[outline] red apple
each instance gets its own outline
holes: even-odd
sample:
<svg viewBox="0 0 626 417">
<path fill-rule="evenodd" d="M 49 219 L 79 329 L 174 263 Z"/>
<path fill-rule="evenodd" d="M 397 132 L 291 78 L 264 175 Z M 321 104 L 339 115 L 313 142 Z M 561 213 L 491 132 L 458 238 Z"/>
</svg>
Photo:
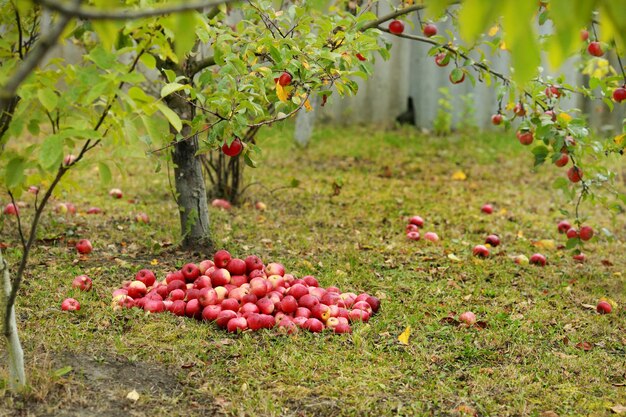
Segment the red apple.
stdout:
<svg viewBox="0 0 626 417">
<path fill-rule="evenodd" d="M 213 288 L 217 295 L 217 302 L 221 303 L 226 297 L 227 293 L 228 295 L 228 291 L 225 287 L 221 286 L 219 286 L 214 288 Z"/>
<path fill-rule="evenodd" d="M 200 270 L 196 264 L 192 263 L 189 263 L 184 265 L 181 271 L 186 282 L 192 282 L 196 280 L 201 274 Z"/>
<path fill-rule="evenodd" d="M 224 299 L 221 303 L 221 307 L 223 311 L 226 310 L 231 310 L 235 312 L 239 311 L 240 305 L 239 301 L 235 299 L 231 298 L 226 298 L 228 299 Z"/>
<path fill-rule="evenodd" d="M 180 281 L 185 282 L 185 279 L 181 271 L 174 271 L 176 272 L 171 272 L 166 274 L 166 283 L 169 284 L 173 281 Z"/>
<path fill-rule="evenodd" d="M 571 228 L 571 224 L 567 220 L 563 220 L 558 223 L 557 228 L 560 234 L 561 233 L 565 233 Z"/>
<path fill-rule="evenodd" d="M 293 296 L 289 295 L 286 295 L 281 301 L 279 305 L 280 310 L 286 313 L 295 313 L 298 307 L 298 305 L 297 301 Z"/>
<path fill-rule="evenodd" d="M 221 306 L 219 305 L 208 305 L 202 309 L 202 319 L 206 321 L 212 321 L 216 320 L 218 316 L 221 312 Z"/>
<path fill-rule="evenodd" d="M 92 287 L 92 280 L 86 275 L 80 275 L 76 277 L 75 277 L 72 283 L 72 286 L 81 290 L 82 291 L 90 291 Z"/>
<path fill-rule="evenodd" d="M 302 278 L 306 285 L 307 285 L 310 287 L 319 287 L 319 284 L 316 278 L 310 275 L 307 275 Z"/>
<path fill-rule="evenodd" d="M 398 34 L 402 34 L 404 30 L 404 24 L 402 21 L 398 20 L 392 20 L 389 25 L 389 29 L 390 33 L 398 35 Z"/>
<path fill-rule="evenodd" d="M 565 166 L 569 162 L 569 158 L 568 154 L 564 153 L 561 153 L 561 156 L 554 162 L 557 167 L 561 167 Z"/>
<path fill-rule="evenodd" d="M 279 263 L 269 263 L 265 268 L 265 273 L 269 276 L 273 275 L 277 275 L 284 276 L 285 272 L 285 269 L 283 265 Z"/>
<path fill-rule="evenodd" d="M 358 309 L 352 309 L 349 313 L 349 320 L 352 322 L 358 321 L 365 322 L 369 321 L 370 315 L 367 311 Z"/>
<path fill-rule="evenodd" d="M 258 300 L 256 304 L 259 309 L 260 312 L 264 314 L 272 314 L 275 308 L 274 302 L 269 298 L 267 297 L 263 297 Z"/>
<path fill-rule="evenodd" d="M 305 285 L 301 284 L 293 284 L 289 289 L 288 294 L 293 296 L 296 300 L 300 299 L 302 296 L 310 294 L 308 289 Z"/>
<path fill-rule="evenodd" d="M 352 333 L 352 330 L 349 324 L 347 323 L 339 323 L 338 325 L 334 327 L 333 331 L 338 334 Z"/>
<path fill-rule="evenodd" d="M 516 135 L 518 139 L 521 144 L 526 146 L 530 145 L 533 141 L 534 140 L 534 136 L 532 131 L 525 130 L 523 131 L 521 130 L 516 133 Z"/>
<path fill-rule="evenodd" d="M 152 299 L 147 299 L 145 303 L 143 308 L 146 312 L 153 313 L 157 313 L 164 312 L 165 310 L 165 305 L 162 300 Z"/>
<path fill-rule="evenodd" d="M 481 212 L 487 214 L 492 214 L 493 212 L 493 206 L 490 204 L 484 204 L 481 208 Z"/>
<path fill-rule="evenodd" d="M 356 55 L 355 55 L 359 61 L 366 61 L 366 58 L 360 53 L 356 53 Z"/>
<path fill-rule="evenodd" d="M 61 302 L 61 310 L 66 311 L 75 311 L 80 310 L 80 305 L 78 301 L 72 298 L 67 298 Z"/>
<path fill-rule="evenodd" d="M 529 259 L 524 255 L 518 255 L 513 258 L 513 259 L 516 264 L 521 265 L 526 265 L 529 263 Z"/>
<path fill-rule="evenodd" d="M 546 96 L 546 97 L 550 98 L 555 97 L 553 98 L 558 98 L 561 96 L 561 92 L 558 86 L 553 85 L 546 87 L 546 88 L 544 92 Z"/>
<path fill-rule="evenodd" d="M 330 308 L 326 305 L 322 304 L 315 304 L 311 310 L 311 312 L 312 316 L 324 322 L 331 316 Z"/>
<path fill-rule="evenodd" d="M 237 313 L 231 310 L 224 310 L 219 312 L 215 321 L 216 321 L 217 326 L 221 328 L 226 328 L 229 321 L 234 318 L 237 317 Z"/>
<path fill-rule="evenodd" d="M 87 211 L 86 213 L 89 214 L 101 214 L 102 212 L 102 210 L 100 208 L 96 207 L 90 207 Z"/>
<path fill-rule="evenodd" d="M 114 188 L 109 191 L 109 195 L 114 198 L 117 199 L 121 199 L 123 195 L 122 191 L 121 190 L 117 188 Z"/>
<path fill-rule="evenodd" d="M 230 273 L 232 275 L 244 275 L 246 272 L 246 264 L 244 260 L 237 258 L 233 258 L 227 263 L 226 268 Z"/>
<path fill-rule="evenodd" d="M 582 170 L 576 166 L 572 166 L 567 172 L 567 175 L 570 181 L 574 183 L 575 183 L 579 182 L 582 178 L 583 174 Z"/>
<path fill-rule="evenodd" d="M 473 255 L 476 257 L 487 258 L 490 254 L 488 249 L 483 245 L 476 245 L 473 249 Z"/>
<path fill-rule="evenodd" d="M 293 334 L 297 332 L 299 326 L 292 320 L 287 318 L 283 318 L 279 323 L 278 325 L 279 329 L 279 332 L 285 334 Z"/>
<path fill-rule="evenodd" d="M 172 300 L 172 302 L 167 308 L 168 311 L 173 314 L 177 316 L 185 316 L 186 304 L 186 302 L 180 299 L 176 299 L 178 300 Z"/>
<path fill-rule="evenodd" d="M 135 302 L 132 297 L 128 297 L 130 296 L 123 294 L 119 294 L 121 295 L 114 296 L 112 302 L 112 307 L 115 311 L 116 310 L 123 308 L 131 308 L 135 306 Z"/>
<path fill-rule="evenodd" d="M 132 282 L 131 282 L 127 290 L 128 290 L 128 295 L 131 297 L 136 300 L 146 295 L 147 291 L 147 287 L 146 286 L 143 282 L 136 280 Z"/>
<path fill-rule="evenodd" d="M 418 241 L 420 240 L 420 233 L 416 231 L 411 231 L 406 234 L 406 236 L 409 240 Z"/>
<path fill-rule="evenodd" d="M 217 269 L 218 268 L 225 268 L 230 261 L 231 259 L 231 255 L 228 251 L 224 250 L 220 250 L 215 253 L 214 258 L 214 263 Z"/>
<path fill-rule="evenodd" d="M 178 288 L 186 293 L 187 289 L 185 282 L 180 280 L 176 280 L 169 283 L 166 288 L 167 288 L 168 293 L 170 293 Z"/>
<path fill-rule="evenodd" d="M 502 123 L 503 119 L 503 118 L 502 114 L 498 113 L 493 115 L 492 114 L 491 121 L 493 125 L 499 125 Z"/>
<path fill-rule="evenodd" d="M 186 293 L 186 292 L 181 289 L 176 289 L 170 292 L 169 293 L 169 299 L 172 301 L 184 300 Z"/>
<path fill-rule="evenodd" d="M 428 232 L 424 234 L 424 239 L 433 243 L 435 243 L 439 241 L 439 238 L 437 234 L 433 232 Z"/>
<path fill-rule="evenodd" d="M 522 117 L 526 115 L 526 111 L 523 104 L 521 102 L 517 102 L 513 110 L 514 114 L 516 114 L 516 116 L 518 116 Z"/>
<path fill-rule="evenodd" d="M 298 299 L 298 303 L 300 307 L 304 307 L 310 310 L 316 305 L 319 304 L 319 299 L 316 297 L 310 294 L 306 294 L 304 295 Z"/>
<path fill-rule="evenodd" d="M 324 324 L 322 322 L 315 318 L 308 318 L 301 328 L 303 328 L 312 332 L 317 333 L 321 332 L 324 328 Z"/>
<path fill-rule="evenodd" d="M 582 226 L 579 233 L 579 236 L 581 240 L 586 241 L 590 240 L 593 237 L 594 233 L 592 227 L 588 226 Z"/>
<path fill-rule="evenodd" d="M 534 264 L 540 266 L 545 266 L 546 264 L 546 257 L 543 255 L 538 253 L 534 253 L 530 258 L 529 262 L 532 264 Z"/>
<path fill-rule="evenodd" d="M 580 37 L 582 41 L 587 41 L 589 38 L 589 34 L 588 30 L 584 29 L 583 28 L 580 32 Z"/>
<path fill-rule="evenodd" d="M 492 235 L 487 236 L 485 243 L 488 244 L 493 247 L 497 247 L 500 243 L 500 240 L 498 236 L 494 234 L 490 234 Z"/>
<path fill-rule="evenodd" d="M 92 245 L 89 240 L 85 239 L 80 239 L 76 244 L 75 246 L 79 254 L 89 254 L 92 250 L 93 249 Z"/>
<path fill-rule="evenodd" d="M 264 266 L 262 261 L 258 256 L 254 255 L 249 255 L 251 256 L 246 257 L 244 261 L 246 265 L 246 268 L 248 275 L 251 271 L 256 270 L 263 270 Z"/>
<path fill-rule="evenodd" d="M 556 121 L 557 117 L 555 112 L 552 110 L 547 110 L 544 114 L 549 117 L 552 121 Z"/>
<path fill-rule="evenodd" d="M 243 317 L 236 317 L 231 319 L 230 319 L 227 324 L 227 331 L 229 332 L 233 332 L 243 331 L 247 329 L 247 322 L 245 318 Z"/>
<path fill-rule="evenodd" d="M 423 34 L 428 37 L 431 37 L 437 34 L 437 27 L 433 24 L 426 24 L 423 28 Z"/>
<path fill-rule="evenodd" d="M 596 57 L 600 57 L 603 56 L 604 52 L 600 43 L 601 42 L 594 41 L 589 43 L 587 50 L 589 54 Z"/>
<path fill-rule="evenodd" d="M 596 310 L 597 308 L 598 313 L 603 314 L 607 314 L 611 313 L 612 309 L 612 308 L 611 304 L 606 301 L 600 301 L 597 305 Z"/>
<path fill-rule="evenodd" d="M 208 288 L 212 288 L 212 283 L 210 277 L 209 277 L 205 275 L 200 275 L 193 283 L 193 288 L 199 289 Z M 232 279 L 231 277 L 231 281 L 232 283 Z"/>
<path fill-rule="evenodd" d="M 200 290 L 197 298 L 201 305 L 201 306 L 205 307 L 209 305 L 216 305 L 222 301 L 218 301 L 218 295 L 216 291 L 212 288 L 204 288 Z"/>
<path fill-rule="evenodd" d="M 465 72 L 462 72 L 462 74 L 460 78 L 454 79 L 453 77 L 454 71 L 450 73 L 449 77 L 449 81 L 453 84 L 459 84 L 463 82 L 465 78 Z"/>
<path fill-rule="evenodd" d="M 295 317 L 304 317 L 308 318 L 311 316 L 311 312 L 308 308 L 302 307 L 298 307 L 295 313 Z"/>
<path fill-rule="evenodd" d="M 292 81 L 292 75 L 289 73 L 285 71 L 279 76 L 278 80 L 278 84 L 279 84 L 284 87 L 290 85 Z"/>
<path fill-rule="evenodd" d="M 192 299 L 187 302 L 185 310 L 185 314 L 187 317 L 194 318 L 201 318 L 202 308 L 202 307 L 198 299 Z"/>
<path fill-rule="evenodd" d="M 580 237 L 579 236 L 578 232 L 575 228 L 571 227 L 571 228 L 567 230 L 566 235 L 568 239 L 572 239 Z"/>
<path fill-rule="evenodd" d="M 149 217 L 146 213 L 142 212 L 140 212 L 136 214 L 135 219 L 136 222 L 146 224 L 150 222 Z"/>
<path fill-rule="evenodd" d="M 229 146 L 226 142 L 222 145 L 222 152 L 228 156 L 233 157 L 234 157 L 240 154 L 243 148 L 243 144 L 239 138 L 235 138 L 231 143 Z"/>
<path fill-rule="evenodd" d="M 230 274 L 227 269 L 222 268 L 218 268 L 212 272 L 210 277 L 212 285 L 215 289 L 215 287 L 223 286 L 230 283 L 231 278 Z"/>
<path fill-rule="evenodd" d="M 424 219 L 419 216 L 413 216 L 408 220 L 409 224 L 411 224 L 415 225 L 419 228 L 422 228 L 424 224 Z"/>
<path fill-rule="evenodd" d="M 470 310 L 459 315 L 459 321 L 463 322 L 464 323 L 468 326 L 470 326 L 477 322 L 476 321 L 476 315 L 472 312 Z"/>
<path fill-rule="evenodd" d="M 229 211 L 232 207 L 231 203 L 226 200 L 222 199 L 214 199 L 211 203 L 212 207 L 220 208 L 221 209 Z"/>
<path fill-rule="evenodd" d="M 614 90 L 612 94 L 613 100 L 617 102 L 617 103 L 621 103 L 622 101 L 626 100 L 626 87 L 619 87 Z"/>
<path fill-rule="evenodd" d="M 267 290 L 266 279 L 259 277 L 257 277 L 250 280 L 250 292 L 258 297 L 263 297 L 267 294 Z"/>
<path fill-rule="evenodd" d="M 370 306 L 373 313 L 375 313 L 379 310 L 381 302 L 379 301 L 381 300 L 376 297 L 372 296 L 368 296 L 366 300 L 365 300 Z"/>
<path fill-rule="evenodd" d="M 436 65 L 440 67 L 444 67 L 448 65 L 450 60 L 445 52 L 442 52 L 435 55 L 435 61 Z"/>
<path fill-rule="evenodd" d="M 575 255 L 573 255 L 573 259 L 577 262 L 579 263 L 583 263 L 586 261 L 586 257 L 584 253 L 579 253 Z"/>
<path fill-rule="evenodd" d="M 138 271 L 135 277 L 135 280 L 138 280 L 142 282 L 148 287 L 153 286 L 156 280 L 155 274 L 150 270 L 148 269 L 143 269 L 139 271 Z"/>
<path fill-rule="evenodd" d="M 207 270 L 211 267 L 214 267 L 214 262 L 211 260 L 203 260 L 198 264 L 198 268 L 203 276 Z"/>
</svg>

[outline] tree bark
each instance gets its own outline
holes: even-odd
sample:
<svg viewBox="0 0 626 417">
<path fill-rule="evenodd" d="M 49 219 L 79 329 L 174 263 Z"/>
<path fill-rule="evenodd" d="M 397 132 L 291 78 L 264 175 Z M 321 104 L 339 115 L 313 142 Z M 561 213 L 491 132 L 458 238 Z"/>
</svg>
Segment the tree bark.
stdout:
<svg viewBox="0 0 626 417">
<path fill-rule="evenodd" d="M 4 333 L 8 349 L 9 375 L 9 389 L 16 390 L 23 388 L 26 383 L 23 350 L 19 339 L 14 306 L 11 306 L 7 317 L 3 317 L 4 329 Z M 7 262 L 3 259 L 1 249 L 0 251 L 0 271 L 3 281 L 3 290 L 0 297 L 1 303 L 0 302 L 1 311 L 6 311 L 6 305 L 12 286 Z"/>
<path fill-rule="evenodd" d="M 177 194 L 183 240 L 182 244 L 184 248 L 213 251 L 213 244 L 210 233 L 209 211 L 207 202 L 206 189 L 202 173 L 202 164 L 196 153 L 198 149 L 198 137 L 177 142 L 174 146 L 172 155 L 174 164 L 175 184 Z M 194 115 L 194 109 L 192 105 L 177 95 L 171 95 L 168 101 L 169 108 L 177 114 L 181 120 L 192 120 Z M 180 134 L 184 137 L 191 136 L 191 128 L 185 124 Z M 171 133 L 178 133 L 170 126 Z"/>
</svg>

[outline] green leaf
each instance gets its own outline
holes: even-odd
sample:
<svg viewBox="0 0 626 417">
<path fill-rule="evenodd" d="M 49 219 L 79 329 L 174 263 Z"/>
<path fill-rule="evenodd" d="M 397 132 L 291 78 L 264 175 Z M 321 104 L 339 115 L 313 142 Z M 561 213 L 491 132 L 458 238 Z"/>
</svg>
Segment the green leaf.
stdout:
<svg viewBox="0 0 626 417">
<path fill-rule="evenodd" d="M 161 90 L 161 97 L 165 97 L 177 91 L 179 91 L 187 87 L 186 85 L 174 82 L 172 83 L 166 84 Z"/>
<path fill-rule="evenodd" d="M 494 22 L 497 16 L 498 8 L 501 3 L 482 0 L 465 0 L 459 14 L 459 21 L 460 33 L 464 40 L 470 44 L 474 43 L 477 37 L 486 30 L 488 25 Z"/>
<path fill-rule="evenodd" d="M 69 373 L 74 370 L 73 369 L 72 366 L 68 366 L 70 365 L 63 367 L 58 369 L 53 372 L 53 376 L 57 378 L 59 378 Z"/>
<path fill-rule="evenodd" d="M 60 165 L 63 158 L 63 149 L 64 141 L 63 137 L 57 134 L 55 134 L 47 137 L 44 141 L 41 146 L 39 160 L 41 164 L 45 169 L 49 169 L 56 165 Z"/>
<path fill-rule="evenodd" d="M 185 12 L 176 14 L 174 26 L 175 38 L 174 45 L 176 54 L 181 62 L 184 58 L 192 49 L 196 40 L 196 36 L 195 31 L 197 23 L 194 10 L 193 11 Z"/>
<path fill-rule="evenodd" d="M 58 102 L 58 97 L 52 89 L 48 88 L 40 88 L 37 92 L 38 99 L 48 112 L 52 112 L 57 106 Z"/>
<path fill-rule="evenodd" d="M 109 167 L 106 163 L 102 162 L 99 162 L 98 165 L 100 177 L 102 184 L 107 184 L 111 182 L 112 176 L 111 171 Z"/>
<path fill-rule="evenodd" d="M 24 178 L 24 171 L 26 163 L 25 159 L 21 155 L 10 160 L 6 167 L 5 178 L 5 184 L 8 189 L 14 189 L 23 182 Z"/>
<path fill-rule="evenodd" d="M 450 76 L 450 80 L 455 83 L 460 82 L 461 80 L 464 76 L 464 72 L 459 68 L 454 68 L 451 73 Z"/>
<path fill-rule="evenodd" d="M 152 70 L 156 68 L 156 60 L 154 56 L 148 53 L 144 53 L 140 58 L 140 62 L 148 69 Z"/>
<path fill-rule="evenodd" d="M 155 99 L 154 98 L 149 96 L 140 88 L 136 86 L 134 86 L 129 89 L 128 93 L 131 98 L 136 102 L 141 103 L 147 103 L 151 102 Z"/>
<path fill-rule="evenodd" d="M 113 21 L 99 20 L 95 20 L 91 22 L 93 28 L 97 34 L 103 46 L 106 51 L 111 51 L 113 48 L 113 46 L 116 42 L 118 31 L 117 25 Z"/>
<path fill-rule="evenodd" d="M 173 111 L 164 103 L 160 101 L 156 102 L 157 107 L 166 118 L 170 124 L 176 131 L 180 132 L 182 128 L 182 123 L 180 117 Z"/>
</svg>

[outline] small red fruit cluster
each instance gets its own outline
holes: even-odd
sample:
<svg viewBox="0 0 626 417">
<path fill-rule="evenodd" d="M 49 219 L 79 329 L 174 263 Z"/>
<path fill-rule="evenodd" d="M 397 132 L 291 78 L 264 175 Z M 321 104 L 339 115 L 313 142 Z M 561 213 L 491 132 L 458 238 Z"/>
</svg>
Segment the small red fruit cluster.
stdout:
<svg viewBox="0 0 626 417">
<path fill-rule="evenodd" d="M 420 231 L 424 224 L 423 218 L 419 216 L 412 216 L 409 220 L 405 230 L 406 234 L 406 237 L 410 240 L 418 241 L 421 238 Z M 435 243 L 439 241 L 439 236 L 434 232 L 426 232 L 423 236 L 424 239 L 429 241 Z"/>
<path fill-rule="evenodd" d="M 151 313 L 168 311 L 173 314 L 216 323 L 218 327 L 234 332 L 278 327 L 279 331 L 290 334 L 302 329 L 314 332 L 320 332 L 327 329 L 336 333 L 351 333 L 351 322 L 367 322 L 380 308 L 380 300 L 366 293 L 341 292 L 337 287 L 322 288 L 315 277 L 309 275 L 299 279 L 285 271 L 284 265 L 277 263 L 264 264 L 258 256 L 250 255 L 244 259 L 232 258 L 228 251 L 220 250 L 215 253 L 213 260 L 204 260 L 198 264 L 188 263 L 182 269 L 168 273 L 163 281 L 158 282 L 154 273 L 146 269 L 139 271 L 134 280 L 125 282 L 122 287 L 113 292 L 113 308 L 128 308 L 137 307 Z"/>
<path fill-rule="evenodd" d="M 566 234 L 567 239 L 579 239 L 582 241 L 589 241 L 594 235 L 594 231 L 592 227 L 586 225 L 582 226 L 579 230 L 572 226 L 570 222 L 566 220 L 563 220 L 558 223 L 557 228 L 560 234 Z M 582 263 L 586 261 L 586 256 L 582 253 L 578 253 L 573 255 L 573 259 L 578 262 Z"/>
</svg>

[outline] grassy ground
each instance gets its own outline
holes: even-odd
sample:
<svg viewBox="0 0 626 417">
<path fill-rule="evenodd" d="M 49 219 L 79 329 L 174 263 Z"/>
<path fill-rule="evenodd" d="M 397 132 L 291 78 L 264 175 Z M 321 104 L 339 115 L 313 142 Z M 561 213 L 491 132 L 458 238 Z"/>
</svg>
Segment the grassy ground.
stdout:
<svg viewBox="0 0 626 417">
<path fill-rule="evenodd" d="M 16 311 L 29 366 L 30 390 L 19 396 L 0 391 L 5 407 L 0 407 L 0 415 L 109 416 L 145 415 L 362 416 L 399 415 L 559 416 L 608 415 L 612 406 L 626 404 L 626 314 L 622 308 L 602 317 L 586 306 L 608 295 L 620 305 L 626 303 L 624 241 L 626 234 L 624 216 L 612 218 L 605 211 L 583 206 L 592 226 L 612 230 L 615 240 L 601 234 L 585 248 L 589 261 L 583 265 L 574 264 L 568 251 L 533 246 L 540 239 L 565 240 L 556 232 L 556 223 L 572 205 L 550 187 L 552 180 L 565 172 L 550 165 L 533 171 L 531 154 L 508 136 L 426 137 L 411 131 L 376 132 L 371 129 L 320 129 L 306 151 L 292 146 L 289 128 L 266 131 L 262 140 L 266 158 L 260 169 L 247 171 L 249 200 L 263 200 L 269 209 L 261 214 L 249 203 L 230 212 L 211 210 L 213 230 L 217 245 L 238 256 L 258 253 L 266 262 L 279 260 L 298 275 L 314 274 L 324 286 L 337 285 L 343 290 L 367 291 L 384 299 L 381 310 L 368 324 L 355 326 L 353 335 L 308 334 L 287 337 L 268 331 L 232 335 L 207 324 L 165 314 L 149 316 L 138 310 L 111 311 L 110 292 L 144 266 L 162 274 L 189 261 L 198 261 L 208 255 L 176 252 L 178 221 L 164 173 L 154 174 L 139 151 L 118 160 L 130 168 L 126 176 L 117 175 L 114 184 L 126 191 L 124 200 L 110 200 L 95 171 L 72 177 L 80 189 L 68 189 L 56 201 L 71 201 L 79 207 L 78 216 L 46 215 Z M 425 231 L 436 231 L 443 240 L 438 244 L 406 241 L 404 231 L 407 217 L 417 213 L 426 219 Z M 471 248 L 491 233 L 500 234 L 503 244 L 484 262 L 471 257 Z M 441 319 L 466 310 L 473 310 L 488 326 L 484 329 L 454 327 Z M 538 252 L 546 254 L 550 263 L 544 268 L 515 265 L 508 256 Z M 80 294 L 71 290 L 71 279 L 82 272 L 94 278 L 94 292 Z M 6 218 L 1 240 L 10 244 L 7 255 L 13 266 L 18 256 L 16 236 Z M 77 257 L 71 243 L 79 237 L 89 237 L 96 249 L 86 258 Z M 57 306 L 66 296 L 76 296 L 83 308 L 75 314 L 62 313 Z M 147 211 L 153 222 L 139 226 L 131 220 L 138 211 Z M 102 206 L 106 213 L 95 217 L 83 214 L 90 205 Z M 412 330 L 408 346 L 400 345 L 397 338 L 409 325 Z M 497 209 L 492 216 L 480 214 L 480 206 L 491 201 Z M 459 170 L 467 174 L 467 181 L 455 181 L 450 177 Z M 133 389 L 140 393 L 137 402 L 125 398 Z M 591 351 L 575 347 L 579 342 L 590 342 Z M 298 188 L 288 188 L 293 179 L 299 182 Z"/>
</svg>

